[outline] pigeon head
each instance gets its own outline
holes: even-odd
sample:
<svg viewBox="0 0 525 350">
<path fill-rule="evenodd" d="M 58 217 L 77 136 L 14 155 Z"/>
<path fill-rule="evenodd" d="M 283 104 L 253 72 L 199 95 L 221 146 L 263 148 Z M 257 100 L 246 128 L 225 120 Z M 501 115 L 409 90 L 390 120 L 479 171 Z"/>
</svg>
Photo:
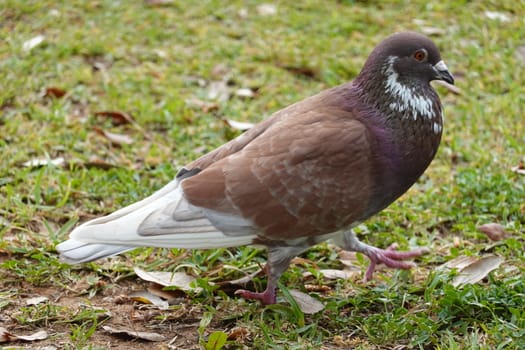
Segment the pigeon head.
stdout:
<svg viewBox="0 0 525 350">
<path fill-rule="evenodd" d="M 383 75 L 386 75 L 387 79 L 394 75 L 399 83 L 411 86 L 416 86 L 420 84 L 427 84 L 433 80 L 443 80 L 454 85 L 454 79 L 441 57 L 438 49 L 432 40 L 425 36 L 414 32 L 401 32 L 392 35 L 387 38 L 374 49 L 370 55 L 364 67 L 363 71 L 372 70 L 376 70 L 376 67 L 381 67 Z"/>
<path fill-rule="evenodd" d="M 361 87 L 366 99 L 388 115 L 392 113 L 405 117 L 411 116 L 415 119 L 422 116 L 432 119 L 435 115 L 434 104 L 440 100 L 430 84 L 431 80 L 443 80 L 453 85 L 454 79 L 441 57 L 438 49 L 431 39 L 425 36 L 414 32 L 401 32 L 391 35 L 378 45 L 369 56 L 361 72 L 354 82 Z"/>
</svg>

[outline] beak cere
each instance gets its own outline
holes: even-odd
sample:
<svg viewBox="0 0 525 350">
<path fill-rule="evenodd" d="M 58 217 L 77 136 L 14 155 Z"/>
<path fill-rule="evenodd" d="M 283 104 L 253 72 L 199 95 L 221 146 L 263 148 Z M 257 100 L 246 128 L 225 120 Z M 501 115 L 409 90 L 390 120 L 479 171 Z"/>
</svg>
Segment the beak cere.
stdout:
<svg viewBox="0 0 525 350">
<path fill-rule="evenodd" d="M 445 61 L 441 60 L 433 66 L 437 74 L 436 79 L 443 80 L 447 82 L 447 83 L 454 84 L 454 78 L 450 72 L 449 72 L 448 68 L 444 62 Z"/>
</svg>

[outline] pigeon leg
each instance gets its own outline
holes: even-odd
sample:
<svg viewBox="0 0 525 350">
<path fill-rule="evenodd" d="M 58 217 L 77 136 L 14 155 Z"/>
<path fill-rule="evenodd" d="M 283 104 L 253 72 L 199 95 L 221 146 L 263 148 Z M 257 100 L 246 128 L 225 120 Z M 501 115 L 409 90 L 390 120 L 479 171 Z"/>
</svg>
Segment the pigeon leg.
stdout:
<svg viewBox="0 0 525 350">
<path fill-rule="evenodd" d="M 292 259 L 306 249 L 305 247 L 270 247 L 268 250 L 268 261 L 265 269 L 267 276 L 267 286 L 264 292 L 256 292 L 240 289 L 234 293 L 246 299 L 251 299 L 260 300 L 263 305 L 276 304 L 276 293 L 278 280 L 283 273 L 289 266 Z"/>
<path fill-rule="evenodd" d="M 381 249 L 364 243 L 360 241 L 352 230 L 344 232 L 343 239 L 342 248 L 346 250 L 358 252 L 365 254 L 371 261 L 369 266 L 365 274 L 365 281 L 371 281 L 376 265 L 382 263 L 391 268 L 404 269 L 409 269 L 415 266 L 415 264 L 411 262 L 405 262 L 405 260 L 418 257 L 428 252 L 428 249 L 424 248 L 407 251 L 397 251 L 397 244 L 393 244 L 386 249 Z"/>
</svg>

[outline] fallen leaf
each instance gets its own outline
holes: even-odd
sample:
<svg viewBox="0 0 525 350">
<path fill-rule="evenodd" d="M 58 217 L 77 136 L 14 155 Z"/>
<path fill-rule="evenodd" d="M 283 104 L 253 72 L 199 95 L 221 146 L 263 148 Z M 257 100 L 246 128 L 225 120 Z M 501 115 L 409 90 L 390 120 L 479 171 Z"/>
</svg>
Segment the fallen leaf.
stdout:
<svg viewBox="0 0 525 350">
<path fill-rule="evenodd" d="M 225 123 L 230 127 L 237 130 L 245 131 L 251 128 L 255 125 L 254 123 L 246 122 L 241 122 L 230 119 L 224 119 Z"/>
<path fill-rule="evenodd" d="M 17 338 L 21 340 L 28 341 L 43 340 L 48 338 L 48 334 L 46 331 L 42 330 L 40 331 L 39 331 L 30 335 L 22 336 L 17 336 Z"/>
<path fill-rule="evenodd" d="M 461 270 L 470 265 L 478 260 L 478 258 L 474 256 L 459 256 L 445 263 L 438 267 L 438 270 L 447 269 L 456 269 Z"/>
<path fill-rule="evenodd" d="M 159 309 L 164 310 L 168 309 L 170 307 L 169 306 L 168 302 L 162 299 L 158 296 L 148 291 L 138 291 L 130 294 L 129 293 L 129 298 L 137 302 L 154 305 L 158 307 Z"/>
<path fill-rule="evenodd" d="M 58 157 L 54 159 L 44 158 L 39 158 L 30 160 L 23 163 L 21 164 L 25 167 L 39 167 L 51 165 L 56 166 L 60 166 L 64 164 L 66 160 L 62 157 Z"/>
<path fill-rule="evenodd" d="M 318 312 L 324 309 L 325 305 L 318 300 L 308 295 L 297 290 L 289 290 L 289 292 L 297 303 L 302 312 L 306 314 L 313 314 Z"/>
<path fill-rule="evenodd" d="M 208 85 L 207 97 L 209 100 L 213 100 L 221 102 L 225 102 L 226 101 L 230 98 L 230 88 L 228 87 L 226 79 L 222 79 L 224 80 L 210 82 L 209 87 Z"/>
<path fill-rule="evenodd" d="M 434 80 L 433 83 L 442 86 L 452 93 L 456 95 L 460 95 L 462 94 L 462 90 L 455 85 L 453 85 L 447 82 L 440 80 Z"/>
<path fill-rule="evenodd" d="M 323 274 L 323 277 L 329 279 L 348 279 L 352 277 L 355 273 L 354 271 L 345 270 L 329 269 L 323 269 L 318 271 L 322 274 Z"/>
<path fill-rule="evenodd" d="M 89 169 L 89 168 L 93 168 L 106 170 L 119 167 L 118 165 L 111 163 L 108 162 L 95 156 L 91 156 L 87 162 L 80 164 L 84 166 Z"/>
<path fill-rule="evenodd" d="M 124 144 L 128 144 L 128 145 L 133 143 L 133 139 L 129 136 L 124 134 L 119 134 L 106 131 L 94 125 L 93 129 L 95 132 L 103 136 L 109 140 L 113 145 L 119 146 Z"/>
<path fill-rule="evenodd" d="M 122 329 L 118 329 L 107 326 L 101 327 L 107 332 L 111 334 L 128 336 L 129 337 L 144 340 L 155 342 L 162 341 L 166 339 L 163 335 L 157 333 L 149 332 L 141 332 L 130 330 Z"/>
<path fill-rule="evenodd" d="M 520 175 L 525 175 L 525 164 L 522 162 L 521 162 L 516 166 L 511 168 L 511 172 L 512 171 Z"/>
<path fill-rule="evenodd" d="M 27 52 L 31 51 L 34 48 L 41 44 L 45 39 L 46 38 L 42 35 L 38 35 L 24 42 L 22 46 L 22 49 Z"/>
<path fill-rule="evenodd" d="M 43 340 L 48 338 L 48 335 L 46 331 L 42 330 L 29 335 L 16 335 L 10 332 L 6 329 L 2 327 L 0 327 L 0 343 L 11 342 L 19 340 L 28 341 Z"/>
<path fill-rule="evenodd" d="M 480 281 L 484 278 L 492 271 L 496 269 L 500 266 L 504 259 L 498 256 L 490 255 L 481 258 L 462 268 L 459 274 L 453 278 L 451 284 L 455 287 L 461 286 L 467 284 L 472 284 L 476 283 Z"/>
<path fill-rule="evenodd" d="M 477 227 L 477 229 L 483 233 L 485 233 L 490 239 L 494 241 L 498 241 L 503 239 L 507 237 L 507 233 L 503 226 L 497 223 L 488 223 Z"/>
<path fill-rule="evenodd" d="M 235 95 L 239 97 L 246 98 L 250 98 L 254 97 L 255 94 L 253 90 L 249 88 L 240 88 L 235 91 Z"/>
<path fill-rule="evenodd" d="M 522 45 L 517 47 L 515 52 L 516 58 L 521 62 L 519 63 L 525 64 L 525 45 Z"/>
<path fill-rule="evenodd" d="M 237 340 L 245 338 L 249 336 L 250 334 L 250 332 L 248 328 L 244 327 L 234 327 L 229 333 L 227 337 L 228 340 Z"/>
<path fill-rule="evenodd" d="M 8 342 L 17 340 L 17 337 L 6 329 L 2 327 L 0 327 L 0 343 Z"/>
<path fill-rule="evenodd" d="M 170 5 L 174 3 L 174 0 L 145 0 L 146 5 L 153 6 L 165 6 Z"/>
<path fill-rule="evenodd" d="M 60 88 L 56 87 L 48 87 L 45 89 L 44 96 L 44 97 L 59 98 L 63 97 L 66 93 L 66 91 Z"/>
<path fill-rule="evenodd" d="M 127 113 L 123 112 L 115 111 L 101 111 L 99 112 L 95 112 L 94 114 L 95 116 L 102 117 L 111 118 L 113 124 L 119 126 L 117 125 L 130 124 L 136 124 L 136 123 L 132 117 L 132 116 Z"/>
<path fill-rule="evenodd" d="M 190 291 L 199 292 L 203 289 L 199 287 L 192 287 L 192 283 L 195 279 L 194 277 L 190 276 L 183 272 L 148 272 L 141 269 L 135 266 L 134 272 L 143 280 L 159 284 L 165 287 L 175 287 L 185 291 Z"/>
<path fill-rule="evenodd" d="M 487 18 L 493 20 L 497 20 L 501 22 L 506 22 L 510 21 L 510 16 L 507 14 L 501 12 L 491 11 L 485 11 L 484 13 Z"/>
<path fill-rule="evenodd" d="M 261 15 L 264 16 L 268 16 L 277 14 L 277 6 L 274 4 L 264 3 L 266 4 L 261 4 L 256 7 L 257 12 Z"/>
<path fill-rule="evenodd" d="M 425 26 L 421 26 L 423 27 L 420 27 L 420 31 L 424 34 L 428 36 L 440 36 L 445 34 L 445 30 L 441 28 Z"/>
<path fill-rule="evenodd" d="M 204 113 L 206 113 L 217 110 L 219 109 L 219 105 L 215 102 L 203 101 L 196 98 L 192 98 L 194 99 L 187 100 L 186 103 L 187 104 L 192 107 L 196 107 L 201 109 Z"/>
<path fill-rule="evenodd" d="M 46 302 L 49 300 L 47 297 L 43 296 L 37 296 L 39 297 L 35 297 L 26 299 L 26 305 L 37 305 L 41 303 Z"/>
</svg>

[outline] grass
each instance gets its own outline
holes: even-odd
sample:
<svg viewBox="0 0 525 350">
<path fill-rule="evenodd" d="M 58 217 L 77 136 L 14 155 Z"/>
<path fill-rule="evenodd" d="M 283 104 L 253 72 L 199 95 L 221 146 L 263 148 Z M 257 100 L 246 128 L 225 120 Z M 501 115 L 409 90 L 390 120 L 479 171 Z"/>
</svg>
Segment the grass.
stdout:
<svg viewBox="0 0 525 350">
<path fill-rule="evenodd" d="M 525 89 L 525 63 L 523 30 L 524 4 L 516 1 L 439 2 L 415 1 L 370 2 L 334 1 L 275 2 L 277 14 L 262 15 L 257 2 L 165 2 L 71 1 L 67 2 L 6 0 L 0 11 L 0 77 L 2 84 L 0 91 L 0 317 L 4 327 L 19 335 L 45 329 L 50 337 L 33 345 L 54 344 L 65 349 L 152 348 L 148 343 L 115 337 L 103 331 L 102 325 L 157 332 L 166 336 L 166 342 L 153 343 L 155 348 L 256 349 L 525 349 L 524 273 L 525 267 L 525 176 L 512 169 L 525 163 Z M 248 247 L 203 251 L 139 249 L 119 258 L 72 267 L 58 262 L 54 248 L 77 222 L 107 213 L 144 197 L 170 180 L 181 166 L 239 134 L 224 124 L 223 118 L 257 122 L 278 109 L 328 87 L 353 79 L 373 47 L 389 33 L 404 29 L 438 31 L 434 38 L 463 93 L 457 96 L 438 86 L 446 112 L 445 134 L 437 157 L 420 181 L 396 203 L 359 228 L 362 236 L 370 243 L 384 247 L 398 241 L 403 249 L 425 245 L 433 250 L 411 271 L 381 270 L 370 284 L 360 282 L 367 260 L 357 256 L 358 275 L 345 280 L 327 280 L 318 275 L 319 268 L 343 269 L 335 248 L 324 243 L 309 250 L 283 275 L 279 305 L 265 307 L 238 299 L 227 289 L 209 284 L 243 276 L 238 270 L 252 272 L 265 261 L 265 253 Z M 203 292 L 179 296 L 178 303 L 163 311 L 128 301 L 121 296 L 147 286 L 132 271 L 137 264 L 147 270 L 179 270 L 197 277 Z M 435 268 L 460 255 L 496 254 L 504 258 L 503 265 L 478 284 L 455 288 L 450 283 L 454 275 Z M 247 99 L 234 95 L 223 101 L 208 101 L 209 82 L 226 80 L 231 89 L 251 88 L 256 96 Z M 301 312 L 285 288 L 304 290 L 325 304 L 325 310 L 310 316 Z M 504 225 L 509 237 L 499 242 L 491 242 L 476 227 L 491 221 Z M 129 113 L 137 124 L 117 125 L 112 118 L 98 116 L 94 113 L 108 110 Z M 93 128 L 130 137 L 133 143 L 116 145 Z M 23 166 L 28 160 L 64 157 L 61 165 Z M 50 298 L 44 304 L 26 305 L 25 299 L 39 294 Z M 40 34 L 45 41 L 30 50 L 24 50 L 24 43 Z M 66 94 L 59 99 L 44 95 L 53 86 Z M 501 19 L 488 19 L 487 10 L 504 15 Z M 264 279 L 254 278 L 253 288 L 264 288 Z M 314 277 L 303 277 L 304 271 L 311 271 Z"/>
</svg>

